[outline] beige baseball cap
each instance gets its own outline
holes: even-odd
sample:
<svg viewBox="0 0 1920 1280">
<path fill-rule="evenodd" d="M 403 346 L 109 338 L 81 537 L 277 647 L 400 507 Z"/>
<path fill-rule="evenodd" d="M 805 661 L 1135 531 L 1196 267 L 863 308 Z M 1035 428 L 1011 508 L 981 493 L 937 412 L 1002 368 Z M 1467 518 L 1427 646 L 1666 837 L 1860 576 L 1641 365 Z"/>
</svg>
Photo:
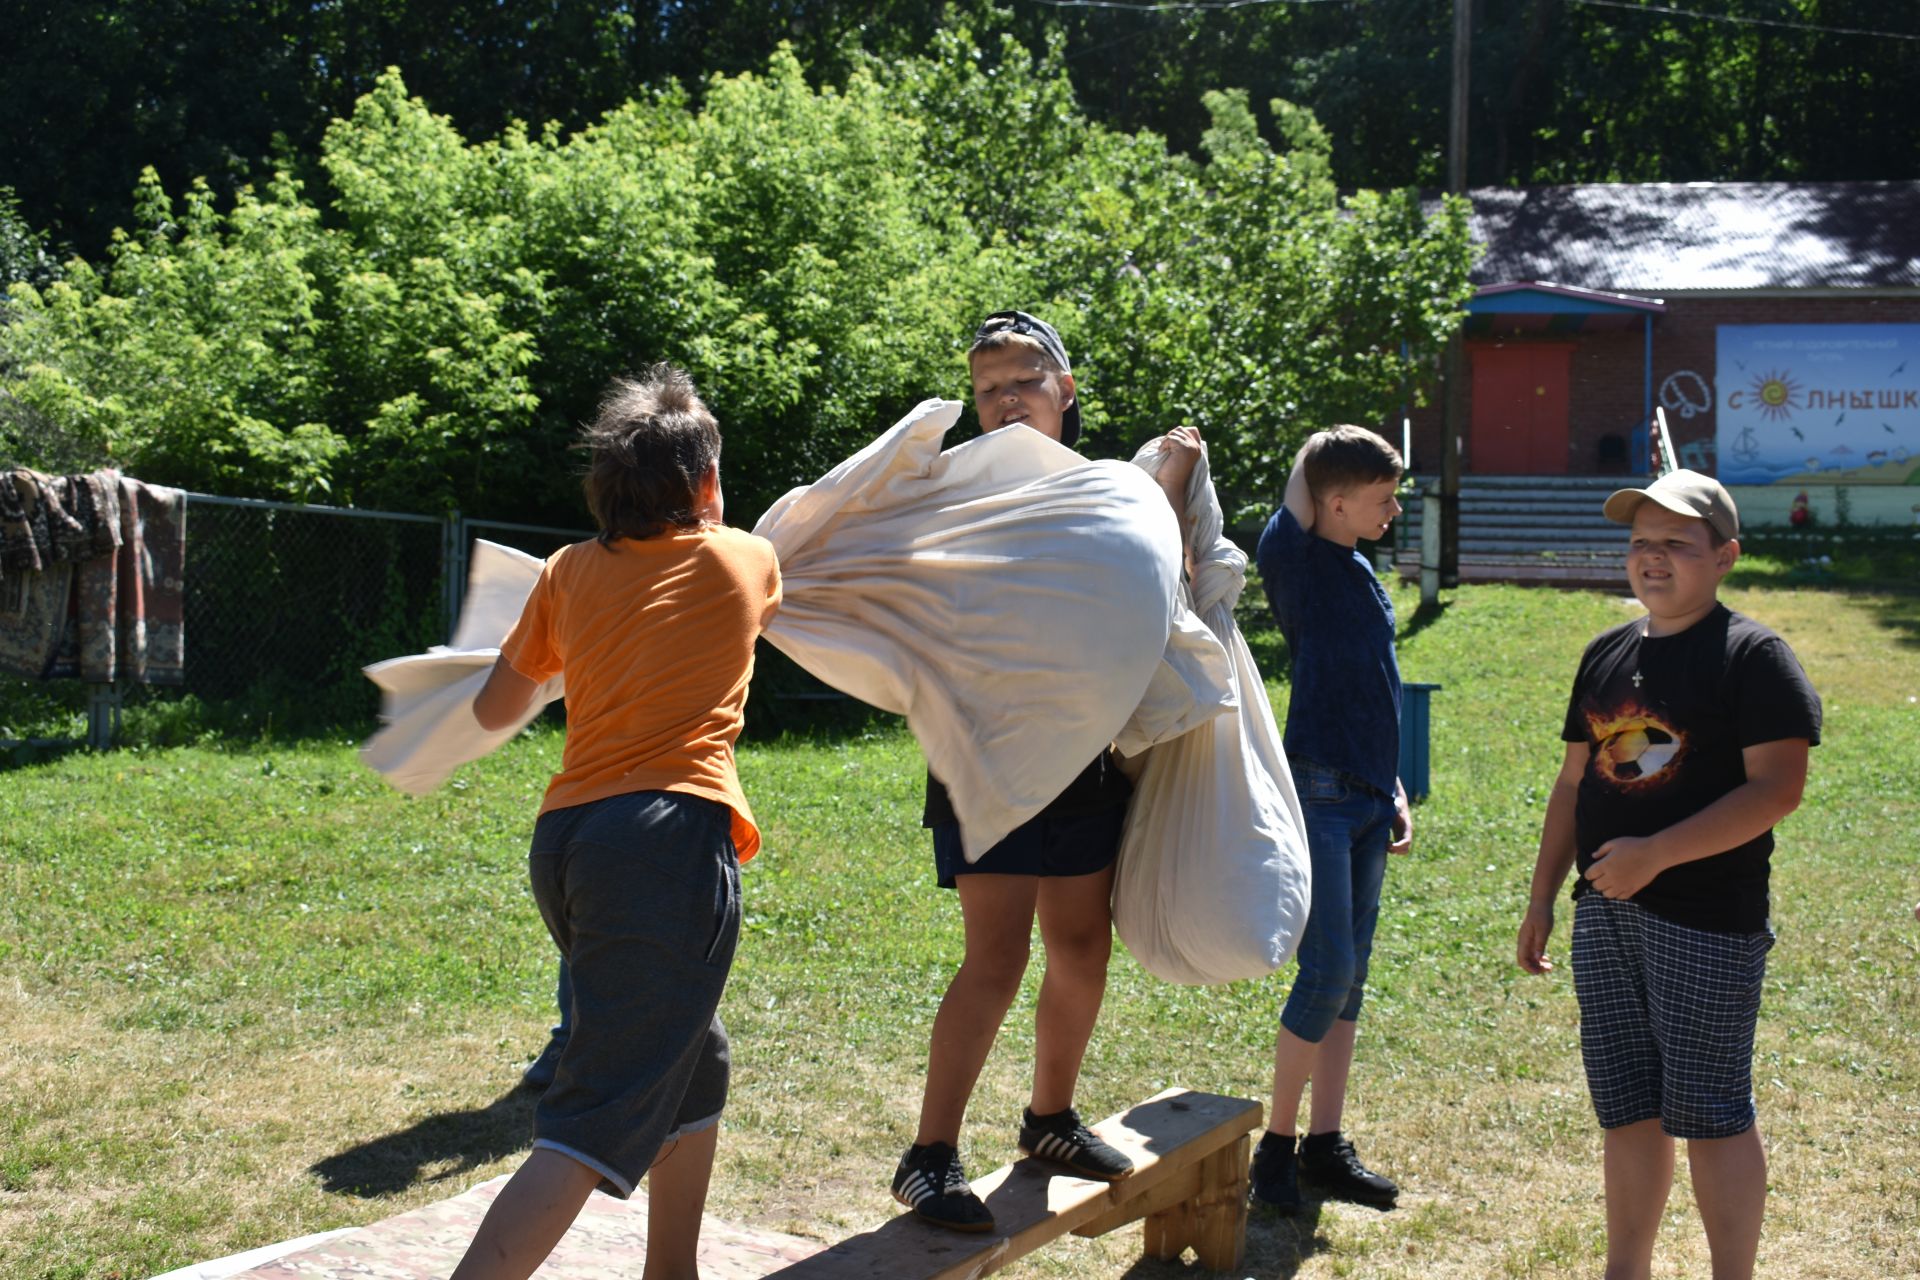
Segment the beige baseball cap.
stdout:
<svg viewBox="0 0 1920 1280">
<path fill-rule="evenodd" d="M 1605 518 L 1620 524 L 1631 524 L 1636 512 L 1644 501 L 1650 500 L 1678 514 L 1704 519 L 1723 539 L 1738 538 L 1739 524 L 1737 509 L 1727 490 L 1717 479 L 1686 469 L 1677 469 L 1659 478 L 1645 488 L 1629 488 L 1616 491 L 1603 504 Z"/>
</svg>

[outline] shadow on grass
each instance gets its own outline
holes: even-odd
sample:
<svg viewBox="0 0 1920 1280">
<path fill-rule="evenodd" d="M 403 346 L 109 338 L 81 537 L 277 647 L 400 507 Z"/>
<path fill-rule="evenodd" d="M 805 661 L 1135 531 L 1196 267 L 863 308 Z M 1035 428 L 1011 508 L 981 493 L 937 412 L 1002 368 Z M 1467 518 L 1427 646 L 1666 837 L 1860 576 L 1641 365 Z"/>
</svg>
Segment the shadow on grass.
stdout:
<svg viewBox="0 0 1920 1280">
<path fill-rule="evenodd" d="M 1866 601 L 1880 627 L 1892 634 L 1897 645 L 1911 649 L 1920 649 L 1920 593 L 1908 592 L 1876 598 Z"/>
<path fill-rule="evenodd" d="M 1292 1280 L 1308 1260 L 1331 1249 L 1331 1242 L 1319 1229 L 1321 1205 L 1311 1200 L 1297 1215 L 1287 1216 L 1256 1206 L 1249 1211 L 1245 1255 L 1240 1266 L 1231 1273 L 1237 1280 Z M 1122 1274 L 1122 1280 L 1171 1280 L 1220 1274 L 1192 1261 L 1143 1258 Z"/>
<path fill-rule="evenodd" d="M 1404 644 L 1441 619 L 1445 612 L 1451 606 L 1451 601 L 1421 602 L 1403 622 L 1395 641 L 1396 645 Z"/>
<path fill-rule="evenodd" d="M 0 745 L 0 774 L 36 765 L 51 764 L 69 755 L 85 750 L 87 745 L 78 738 L 49 738 L 9 742 Z"/>
<path fill-rule="evenodd" d="M 531 1145 L 531 1117 L 540 1096 L 539 1091 L 517 1086 L 484 1108 L 430 1116 L 405 1129 L 357 1145 L 309 1166 L 327 1192 L 375 1199 L 403 1192 L 422 1181 L 422 1169 L 452 1161 L 454 1167 L 439 1169 L 426 1181 L 437 1182 L 458 1177 Z"/>
</svg>

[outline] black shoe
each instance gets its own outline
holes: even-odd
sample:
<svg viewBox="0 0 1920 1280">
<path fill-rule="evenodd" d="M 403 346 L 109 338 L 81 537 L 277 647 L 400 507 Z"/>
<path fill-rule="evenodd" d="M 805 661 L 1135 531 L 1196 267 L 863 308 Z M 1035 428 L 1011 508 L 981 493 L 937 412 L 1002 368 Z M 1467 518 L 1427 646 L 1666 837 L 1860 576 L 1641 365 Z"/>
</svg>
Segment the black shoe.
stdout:
<svg viewBox="0 0 1920 1280">
<path fill-rule="evenodd" d="M 1297 1213 L 1303 1205 L 1297 1177 L 1296 1138 L 1269 1132 L 1265 1133 L 1254 1151 L 1250 1174 L 1252 1201 L 1289 1215 Z"/>
<path fill-rule="evenodd" d="M 1077 1176 L 1092 1180 L 1114 1182 L 1131 1175 L 1135 1168 L 1127 1156 L 1101 1139 L 1083 1124 L 1073 1108 L 1039 1118 L 1029 1109 L 1025 1109 L 1017 1145 L 1024 1154 L 1049 1160 L 1065 1166 Z"/>
<path fill-rule="evenodd" d="M 1299 1144 L 1299 1180 L 1307 1189 L 1318 1192 L 1325 1197 L 1385 1209 L 1395 1207 L 1399 1188 L 1390 1179 L 1366 1168 L 1357 1157 L 1353 1143 L 1336 1131 L 1326 1134 L 1310 1134 Z"/>
<path fill-rule="evenodd" d="M 952 1230 L 974 1233 L 992 1232 L 995 1224 L 991 1213 L 967 1182 L 956 1149 L 945 1142 L 911 1146 L 902 1158 L 894 1176 L 891 1189 L 894 1198 L 924 1220 Z"/>
<path fill-rule="evenodd" d="M 545 1090 L 554 1080 L 560 1058 L 567 1041 L 550 1039 L 539 1056 L 525 1068 L 518 1087 L 536 1090 Z"/>
</svg>

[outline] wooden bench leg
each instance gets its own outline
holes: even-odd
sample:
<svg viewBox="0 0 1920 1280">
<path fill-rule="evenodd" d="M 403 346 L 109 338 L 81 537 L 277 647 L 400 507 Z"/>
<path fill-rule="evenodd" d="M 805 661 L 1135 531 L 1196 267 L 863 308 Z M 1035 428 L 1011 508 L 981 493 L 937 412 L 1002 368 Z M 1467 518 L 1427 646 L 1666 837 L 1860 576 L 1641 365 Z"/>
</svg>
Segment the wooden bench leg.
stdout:
<svg viewBox="0 0 1920 1280">
<path fill-rule="evenodd" d="M 1196 1201 L 1197 1219 L 1193 1245 L 1199 1263 L 1213 1271 L 1237 1272 L 1243 1260 L 1248 1212 L 1249 1137 L 1243 1134 L 1237 1142 L 1213 1154 L 1204 1162 L 1201 1192 Z"/>
<path fill-rule="evenodd" d="M 1147 1215 L 1144 1225 L 1144 1250 L 1150 1257 L 1173 1260 L 1192 1247 L 1200 1264 L 1214 1271 L 1236 1271 L 1243 1260 L 1247 1219 L 1248 1167 L 1251 1140 L 1243 1134 L 1236 1142 L 1206 1157 L 1200 1164 L 1197 1194 L 1165 1209 Z"/>
<path fill-rule="evenodd" d="M 1162 1211 L 1148 1215 L 1144 1221 L 1144 1252 L 1151 1257 L 1163 1260 L 1176 1260 L 1193 1242 L 1196 1230 L 1195 1201 L 1188 1200 Z"/>
</svg>

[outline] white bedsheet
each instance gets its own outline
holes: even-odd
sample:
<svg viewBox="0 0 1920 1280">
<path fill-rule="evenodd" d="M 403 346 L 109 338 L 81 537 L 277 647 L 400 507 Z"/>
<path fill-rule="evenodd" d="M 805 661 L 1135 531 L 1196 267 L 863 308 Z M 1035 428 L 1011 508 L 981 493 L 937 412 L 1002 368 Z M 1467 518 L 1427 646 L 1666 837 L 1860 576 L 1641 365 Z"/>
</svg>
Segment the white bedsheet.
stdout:
<svg viewBox="0 0 1920 1280">
<path fill-rule="evenodd" d="M 961 413 L 957 402 L 930 400 L 819 481 L 786 494 L 755 525 L 780 554 L 786 600 L 767 631 L 768 640 L 826 683 L 907 720 L 932 769 L 949 790 L 970 861 L 1046 806 L 1112 741 L 1136 751 L 1218 715 L 1232 704 L 1226 650 L 1180 600 L 1182 554 L 1177 520 L 1155 482 L 1138 467 L 1117 461 L 1091 462 L 1028 427 L 1007 427 L 942 452 L 943 437 Z"/>
</svg>

